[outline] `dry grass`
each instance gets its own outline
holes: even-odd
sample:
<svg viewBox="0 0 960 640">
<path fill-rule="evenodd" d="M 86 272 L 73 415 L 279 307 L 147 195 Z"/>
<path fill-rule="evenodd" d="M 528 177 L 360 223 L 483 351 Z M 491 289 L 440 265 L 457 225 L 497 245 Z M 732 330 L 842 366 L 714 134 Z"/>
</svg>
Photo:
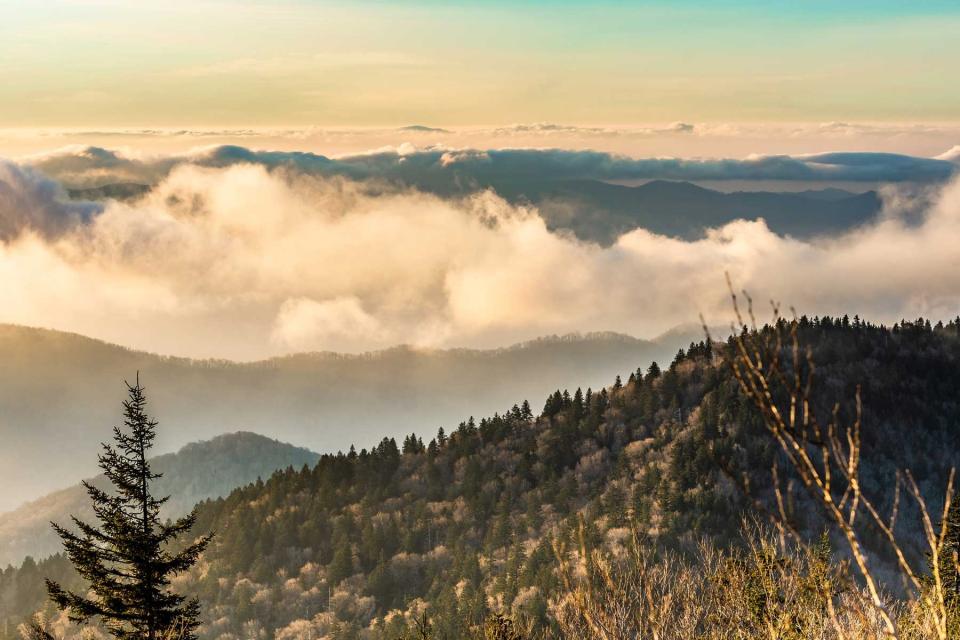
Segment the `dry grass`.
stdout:
<svg viewBox="0 0 960 640">
<path fill-rule="evenodd" d="M 742 390 L 762 415 L 766 427 L 812 499 L 822 507 L 832 525 L 843 536 L 863 591 L 857 591 L 844 610 L 829 611 L 840 638 L 855 637 L 843 634 L 841 618 L 854 614 L 863 621 L 879 619 L 886 638 L 903 638 L 920 627 L 929 639 L 949 640 L 952 614 L 941 578 L 946 568 L 939 565 L 946 536 L 947 515 L 953 495 L 954 471 L 946 480 L 940 527 L 933 526 L 934 518 L 909 469 L 903 470 L 885 491 L 895 496 L 891 513 L 882 515 L 873 498 L 862 487 L 861 406 L 859 387 L 854 400 L 856 412 L 852 424 L 840 425 L 838 405 L 825 425 L 817 419 L 811 389 L 816 368 L 809 351 L 800 347 L 797 320 L 782 321 L 777 305 L 773 305 L 774 322 L 770 331 L 758 331 L 751 300 L 746 294 L 749 327 L 743 318 L 737 296 L 730 287 L 737 323 L 730 364 Z M 882 585 L 872 568 L 863 538 L 867 527 L 880 532 L 887 551 L 896 559 L 897 568 L 907 586 L 909 610 L 923 614 L 902 625 L 882 594 Z M 896 536 L 896 526 L 902 493 L 914 501 L 921 518 L 919 523 L 931 562 L 929 579 L 924 579 L 925 569 L 909 562 L 904 542 Z M 780 485 L 776 483 L 780 518 L 776 521 L 783 534 L 792 534 L 782 504 Z M 798 545 L 804 543 L 797 535 L 793 536 Z"/>
<path fill-rule="evenodd" d="M 728 360 L 742 391 L 761 413 L 766 430 L 845 546 L 839 556 L 850 558 L 839 563 L 829 549 L 829 535 L 813 544 L 791 527 L 776 465 L 772 470 L 776 498 L 770 525 L 745 527 L 746 550 L 721 551 L 702 543 L 694 557 L 686 560 L 672 553 L 657 552 L 635 534 L 624 548 L 589 548 L 581 522 L 579 543 L 572 549 L 558 541 L 555 545 L 565 594 L 551 604 L 562 637 L 574 640 L 623 640 L 641 638 L 655 640 L 879 640 L 957 640 L 960 636 L 960 615 L 943 585 L 944 572 L 960 573 L 957 553 L 945 554 L 947 515 L 954 493 L 954 471 L 944 479 L 943 512 L 934 514 L 909 469 L 904 469 L 875 495 L 867 495 L 861 482 L 862 457 L 860 396 L 852 398 L 856 417 L 848 424 L 841 424 L 837 405 L 826 423 L 818 422 L 811 393 L 816 367 L 809 351 L 800 346 L 797 321 L 782 320 L 775 304 L 773 329 L 758 331 L 751 302 L 747 294 L 747 324 L 731 286 L 731 297 L 737 323 Z M 873 566 L 864 539 L 870 529 L 893 558 L 906 595 L 898 600 L 890 597 Z M 929 565 L 911 561 L 897 524 L 903 498 L 914 503 Z M 882 515 L 876 501 L 884 495 L 894 496 L 891 512 Z"/>
<path fill-rule="evenodd" d="M 744 528 L 749 547 L 738 551 L 720 551 L 703 542 L 692 559 L 683 559 L 674 553 L 656 552 L 635 534 L 624 549 L 588 549 L 582 538 L 578 548 L 571 550 L 557 545 L 565 594 L 553 605 L 561 637 L 576 640 L 623 640 L 641 638 L 655 640 L 865 640 L 883 637 L 886 621 L 877 615 L 861 615 L 858 603 L 868 595 L 837 564 L 831 563 L 829 549 L 823 546 L 782 545 L 780 535 L 756 526 Z M 914 615 L 912 610 L 884 601 L 884 610 L 905 621 Z"/>
</svg>

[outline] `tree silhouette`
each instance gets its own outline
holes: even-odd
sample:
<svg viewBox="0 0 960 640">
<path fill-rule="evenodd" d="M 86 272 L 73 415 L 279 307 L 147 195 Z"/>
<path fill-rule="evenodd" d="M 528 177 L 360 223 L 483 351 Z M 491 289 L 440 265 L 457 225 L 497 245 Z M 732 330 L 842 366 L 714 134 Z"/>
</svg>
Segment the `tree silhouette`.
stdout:
<svg viewBox="0 0 960 640">
<path fill-rule="evenodd" d="M 123 402 L 124 428 L 114 427 L 114 445 L 104 443 L 98 464 L 113 487 L 113 491 L 104 491 L 84 481 L 99 525 L 95 526 L 73 517 L 76 532 L 53 522 L 53 527 L 62 540 L 67 555 L 77 571 L 90 585 L 88 595 L 65 590 L 55 581 L 46 580 L 48 595 L 60 609 L 67 611 L 71 621 L 81 623 L 98 617 L 110 633 L 120 640 L 155 640 L 159 638 L 194 639 L 199 622 L 199 601 L 181 596 L 170 589 L 170 578 L 190 568 L 209 543 L 212 536 L 203 536 L 175 552 L 169 548 L 195 524 L 194 512 L 169 524 L 160 520 L 160 508 L 168 498 L 156 498 L 150 492 L 150 483 L 161 475 L 152 472 L 147 456 L 155 438 L 157 422 L 146 415 L 146 398 L 138 376 L 136 384 L 128 386 L 128 398 Z M 51 637 L 36 623 L 32 634 L 37 638 Z"/>
</svg>

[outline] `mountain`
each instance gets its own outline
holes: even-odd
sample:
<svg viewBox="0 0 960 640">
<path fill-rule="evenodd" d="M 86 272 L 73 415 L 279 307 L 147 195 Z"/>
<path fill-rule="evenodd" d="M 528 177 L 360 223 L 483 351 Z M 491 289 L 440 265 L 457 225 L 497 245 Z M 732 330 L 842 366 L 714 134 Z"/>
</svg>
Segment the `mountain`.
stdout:
<svg viewBox="0 0 960 640">
<path fill-rule="evenodd" d="M 625 374 L 638 363 L 671 358 L 679 347 L 700 336 L 697 330 L 650 342 L 615 334 L 551 337 L 496 350 L 422 350 L 404 346 L 362 355 L 311 353 L 251 363 L 188 360 L 142 353 L 68 333 L 0 324 L 0 434 L 5 445 L 0 450 L 0 509 L 8 509 L 96 473 L 95 458 L 99 442 L 109 437 L 125 392 L 124 382 L 139 373 L 151 399 L 150 411 L 161 423 L 158 453 L 173 451 L 189 442 L 234 430 L 251 431 L 320 451 L 337 451 L 354 443 L 367 447 L 384 435 L 399 436 L 418 428 L 456 424 L 464 416 L 489 414 L 513 403 L 517 397 L 536 398 L 563 384 L 598 385 L 617 373 Z"/>
<path fill-rule="evenodd" d="M 737 219 L 756 220 L 762 218 L 775 233 L 805 238 L 847 231 L 875 220 L 883 204 L 875 191 L 857 194 L 834 188 L 796 192 L 722 192 L 679 181 L 656 180 L 632 187 L 588 179 L 543 180 L 520 176 L 513 179 L 500 177 L 485 182 L 471 181 L 462 182 L 443 179 L 413 181 L 409 186 L 445 197 L 454 197 L 486 188 L 491 189 L 514 204 L 534 205 L 551 230 L 569 230 L 582 240 L 608 245 L 625 233 L 640 228 L 659 234 L 688 239 L 699 238 L 706 229 L 721 226 Z M 148 185 L 128 184 L 109 184 L 100 187 L 70 190 L 70 196 L 76 199 L 135 199 L 150 189 Z"/>
<path fill-rule="evenodd" d="M 641 369 L 603 389 L 551 393 L 537 415 L 523 404 L 435 436 L 428 424 L 399 443 L 386 437 L 374 447 L 347 454 L 323 455 L 314 468 L 286 471 L 199 505 L 196 532 L 217 531 L 216 539 L 197 567 L 176 583 L 181 590 L 198 595 L 205 604 L 203 639 L 360 637 L 367 640 L 399 638 L 427 610 L 435 638 L 468 638 L 492 611 L 523 622 L 529 638 L 557 637 L 558 601 L 567 588 L 557 570 L 563 544 L 598 549 L 629 537 L 632 529 L 661 551 L 680 550 L 693 555 L 700 539 L 721 549 L 742 548 L 741 525 L 744 517 L 764 517 L 777 503 L 771 485 L 771 467 L 778 461 L 784 494 L 782 504 L 789 525 L 807 539 L 821 539 L 824 522 L 780 455 L 755 406 L 743 397 L 728 360 L 733 344 L 699 342 L 678 355 L 669 366 Z M 825 418 L 837 402 L 840 419 L 851 420 L 856 389 L 862 389 L 862 483 L 882 514 L 888 513 L 896 497 L 888 489 L 897 469 L 908 469 L 930 501 L 942 495 L 949 469 L 960 464 L 960 320 L 935 327 L 921 320 L 886 328 L 846 319 L 801 317 L 798 336 L 816 364 L 812 410 Z M 62 555 L 38 564 L 30 561 L 0 574 L 0 618 L 10 630 L 44 602 L 43 575 L 77 588 L 82 585 Z M 753 588 L 749 607 L 734 627 L 756 629 L 736 637 L 767 637 L 758 597 L 776 573 L 769 557 L 746 588 Z M 917 515 L 904 498 L 897 526 L 909 558 L 923 562 L 923 552 L 915 543 Z M 879 568 L 896 560 L 876 552 L 883 536 L 864 536 Z M 820 545 L 842 550 L 844 542 L 836 536 Z M 772 328 L 763 328 L 761 339 L 773 340 Z M 755 487 L 748 496 L 736 486 Z"/>
<path fill-rule="evenodd" d="M 828 201 L 836 201 L 843 200 L 858 195 L 844 189 L 831 187 L 820 189 L 810 189 L 797 192 L 797 194 L 806 198 Z"/>
<path fill-rule="evenodd" d="M 316 463 L 319 457 L 316 453 L 249 432 L 239 432 L 218 436 L 210 440 L 188 444 L 175 453 L 161 455 L 152 459 L 153 470 L 163 476 L 156 481 L 154 489 L 158 495 L 171 495 L 170 500 L 162 507 L 163 517 L 175 518 L 189 512 L 197 502 L 229 494 L 234 489 L 262 478 L 269 478 L 275 471 L 288 467 L 299 468 Z M 61 550 L 59 539 L 50 528 L 50 521 L 68 525 L 72 514 L 89 521 L 93 519 L 86 490 L 78 484 L 27 503 L 12 511 L 0 514 L 0 566 L 22 563 L 25 556 L 44 557 Z M 109 484 L 102 474 L 90 480 L 95 487 L 106 488 Z"/>
<path fill-rule="evenodd" d="M 104 200 L 108 199 L 125 200 L 131 200 L 143 195 L 151 190 L 151 186 L 135 183 L 113 183 L 96 187 L 82 188 L 71 188 L 67 190 L 68 195 L 71 199 L 78 200 Z"/>
<path fill-rule="evenodd" d="M 398 131 L 430 133 L 451 133 L 451 130 L 423 125 L 407 125 L 409 126 L 400 127 Z"/>
<path fill-rule="evenodd" d="M 771 230 L 779 234 L 805 238 L 847 231 L 872 221 L 880 211 L 881 201 L 875 192 L 852 194 L 838 190 L 811 192 L 740 192 L 726 193 L 705 188 L 686 182 L 656 180 L 634 187 L 611 184 L 594 180 L 568 180 L 534 185 L 500 186 L 499 192 L 514 201 L 528 201 L 538 208 L 550 228 L 572 230 L 578 238 L 610 245 L 622 234 L 640 228 L 659 234 L 688 239 L 700 237 L 706 229 L 718 227 L 737 219 L 755 220 L 763 218 Z"/>
</svg>

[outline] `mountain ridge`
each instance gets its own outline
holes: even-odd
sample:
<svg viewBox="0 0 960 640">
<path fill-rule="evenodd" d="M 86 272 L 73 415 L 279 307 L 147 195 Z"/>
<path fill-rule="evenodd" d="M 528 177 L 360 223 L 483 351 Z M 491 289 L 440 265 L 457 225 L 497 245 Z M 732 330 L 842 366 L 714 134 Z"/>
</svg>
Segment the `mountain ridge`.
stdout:
<svg viewBox="0 0 960 640">
<path fill-rule="evenodd" d="M 436 637 L 470 638 L 490 615 L 503 614 L 528 626 L 530 638 L 557 637 L 558 605 L 567 588 L 558 574 L 559 550 L 574 545 L 617 552 L 635 530 L 649 548 L 693 553 L 699 541 L 721 550 L 744 545 L 743 521 L 759 522 L 775 512 L 798 536 L 833 549 L 839 562 L 844 559 L 842 533 L 825 536 L 822 514 L 782 455 L 756 407 L 743 394 L 728 358 L 738 345 L 731 341 L 692 344 L 662 367 L 640 369 L 597 390 L 553 391 L 538 413 L 523 403 L 431 436 L 432 428 L 424 424 L 400 443 L 385 437 L 375 446 L 322 457 L 312 468 L 285 470 L 198 505 L 197 535 L 215 530 L 218 535 L 196 568 L 178 579 L 177 588 L 204 601 L 203 639 L 356 637 L 389 640 L 404 636 L 425 613 Z M 816 366 L 808 410 L 843 422 L 863 421 L 857 436 L 863 458 L 862 487 L 884 514 L 897 499 L 889 489 L 899 470 L 908 469 L 936 514 L 940 508 L 945 478 L 960 459 L 960 407 L 954 399 L 960 380 L 960 318 L 948 323 L 902 322 L 888 328 L 852 319 L 799 317 L 797 338 Z M 63 555 L 0 573 L 0 620 L 16 625 L 46 603 L 42 579 L 45 575 L 78 590 L 85 587 Z M 923 533 L 916 509 L 903 502 L 898 523 L 904 554 L 914 563 L 923 561 Z M 875 572 L 883 574 L 896 563 L 878 537 L 863 538 Z M 778 334 L 764 326 L 760 340 L 773 345 Z"/>
<path fill-rule="evenodd" d="M 537 207 L 549 228 L 570 230 L 580 239 L 607 245 L 614 243 L 620 236 L 636 229 L 644 229 L 653 233 L 690 240 L 700 238 L 707 229 L 718 227 L 738 219 L 753 220 L 763 219 L 774 234 L 806 238 L 845 232 L 875 220 L 883 204 L 875 191 L 832 198 L 795 192 L 755 191 L 722 192 L 684 181 L 657 180 L 634 186 L 622 185 L 587 179 L 566 180 L 508 188 L 501 193 L 511 201 L 528 201 Z"/>
<path fill-rule="evenodd" d="M 250 432 L 241 431 L 219 435 L 209 440 L 190 442 L 174 453 L 162 454 L 150 459 L 153 470 L 163 475 L 154 482 L 155 492 L 160 496 L 171 495 L 170 499 L 162 508 L 163 517 L 175 518 L 189 512 L 197 502 L 227 494 L 237 487 L 246 485 L 258 478 L 267 478 L 277 470 L 291 466 L 298 467 L 315 463 L 321 457 L 317 453 Z M 59 540 L 49 526 L 50 520 L 69 527 L 70 517 L 75 515 L 86 521 L 92 518 L 86 492 L 81 484 L 74 484 L 25 503 L 12 510 L 0 514 L 0 566 L 21 562 L 28 556 L 39 558 L 59 551 Z M 108 485 L 105 477 L 101 474 L 85 480 L 101 489 Z"/>
<path fill-rule="evenodd" d="M 150 356 L 164 360 L 184 362 L 201 365 L 205 364 L 242 366 L 251 365 L 256 366 L 293 358 L 340 359 L 367 359 L 393 353 L 409 353 L 425 355 L 447 354 L 464 354 L 487 355 L 523 350 L 545 345 L 581 342 L 617 340 L 633 344 L 654 342 L 672 334 L 677 329 L 685 333 L 696 325 L 691 324 L 673 328 L 651 339 L 638 338 L 622 332 L 608 331 L 571 332 L 562 334 L 548 334 L 498 347 L 486 348 L 464 347 L 429 347 L 403 343 L 384 348 L 354 353 L 324 350 L 316 351 L 301 351 L 250 360 L 236 360 L 228 358 L 195 358 L 173 354 L 166 354 L 127 346 L 73 331 L 15 323 L 0 322 L 0 340 L 6 339 L 5 333 L 32 333 L 58 339 L 67 337 L 114 349 L 127 354 Z"/>
<path fill-rule="evenodd" d="M 138 372 L 150 395 L 152 413 L 162 424 L 157 453 L 173 451 L 193 440 L 209 438 L 227 431 L 246 430 L 309 447 L 316 451 L 335 451 L 355 443 L 369 446 L 384 431 L 397 438 L 421 425 L 454 425 L 463 415 L 493 413 L 518 394 L 536 398 L 571 379 L 585 386 L 596 385 L 619 373 L 625 375 L 637 362 L 671 358 L 678 348 L 699 337 L 700 330 L 650 341 L 609 334 L 543 339 L 500 350 L 425 351 L 406 348 L 370 355 L 303 355 L 251 363 L 235 363 L 224 360 L 196 360 L 137 351 L 75 334 L 0 324 L 0 434 L 8 445 L 0 453 L 0 508 L 9 508 L 95 473 L 96 444 L 115 421 L 125 385 Z"/>
<path fill-rule="evenodd" d="M 882 204 L 876 191 L 856 193 L 830 187 L 803 191 L 744 191 L 722 192 L 689 181 L 658 179 L 631 186 L 590 178 L 541 179 L 520 176 L 511 178 L 491 177 L 466 184 L 439 178 L 399 180 L 404 185 L 443 197 L 456 197 L 488 188 L 515 204 L 534 205 L 550 230 L 570 230 L 581 240 L 611 245 L 622 235 L 640 227 L 654 233 L 691 240 L 699 238 L 707 228 L 720 226 L 737 219 L 755 220 L 763 218 L 774 233 L 805 238 L 848 231 L 876 219 Z M 107 184 L 92 188 L 70 190 L 69 195 L 76 199 L 136 199 L 151 189 L 151 185 Z"/>
</svg>

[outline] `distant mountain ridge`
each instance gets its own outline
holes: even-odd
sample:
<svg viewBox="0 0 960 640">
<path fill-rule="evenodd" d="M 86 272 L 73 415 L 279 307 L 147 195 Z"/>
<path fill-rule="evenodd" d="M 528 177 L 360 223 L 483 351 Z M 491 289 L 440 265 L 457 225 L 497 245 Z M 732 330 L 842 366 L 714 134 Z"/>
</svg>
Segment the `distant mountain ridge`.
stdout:
<svg viewBox="0 0 960 640">
<path fill-rule="evenodd" d="M 445 197 L 461 195 L 486 188 L 491 189 L 514 204 L 529 204 L 536 207 L 550 229 L 572 231 L 579 239 L 610 245 L 621 235 L 638 228 L 665 235 L 687 239 L 699 238 L 706 229 L 718 227 L 738 219 L 765 220 L 770 229 L 779 234 L 805 238 L 850 230 L 874 220 L 883 204 L 875 190 L 857 194 L 835 188 L 813 189 L 798 192 L 752 191 L 721 192 L 683 181 L 653 180 L 637 186 L 627 186 L 591 179 L 539 180 L 521 176 L 511 180 L 500 178 L 486 182 L 450 183 L 445 180 L 411 182 L 408 186 Z M 122 183 L 70 190 L 69 195 L 75 199 L 101 200 L 111 198 L 122 200 L 134 199 L 149 191 L 151 186 Z"/>
<path fill-rule="evenodd" d="M 80 188 L 72 188 L 67 190 L 68 195 L 71 199 L 80 200 L 104 200 L 108 199 L 125 200 L 129 200 L 134 199 L 150 191 L 151 187 L 147 185 L 135 183 L 113 183 L 103 185 L 98 187 Z"/>
<path fill-rule="evenodd" d="M 200 501 L 229 494 L 232 490 L 261 478 L 265 479 L 280 469 L 314 464 L 319 458 L 318 453 L 248 432 L 239 432 L 217 436 L 210 440 L 188 444 L 175 453 L 158 456 L 151 460 L 154 472 L 164 474 L 152 484 L 156 495 L 172 497 L 162 508 L 163 516 L 173 518 L 189 512 Z M 59 540 L 50 527 L 51 521 L 68 526 L 71 514 L 92 522 L 93 517 L 86 491 L 79 483 L 25 504 L 15 510 L 0 514 L 0 567 L 10 564 L 19 564 L 27 556 L 44 557 L 61 550 Z M 96 487 L 107 488 L 109 483 L 102 474 L 90 480 Z"/>
<path fill-rule="evenodd" d="M 0 325 L 0 433 L 6 445 L 0 449 L 0 509 L 9 509 L 95 473 L 97 447 L 118 419 L 125 381 L 139 372 L 150 402 L 149 410 L 161 423 L 158 452 L 173 451 L 187 443 L 235 430 L 251 431 L 323 452 L 369 445 L 384 434 L 400 437 L 418 428 L 456 425 L 464 416 L 500 412 L 520 397 L 539 398 L 571 380 L 585 387 L 633 370 L 638 362 L 670 359 L 677 349 L 700 337 L 698 328 L 651 342 L 614 334 L 547 338 L 492 351 L 462 349 L 446 351 L 400 347 L 361 356 L 326 353 L 304 354 L 249 363 L 210 360 L 198 361 L 139 352 L 74 334 L 10 325 Z"/>
<path fill-rule="evenodd" d="M 535 185 L 526 184 L 513 187 L 501 187 L 498 192 L 513 201 L 528 201 L 537 207 L 549 227 L 573 231 L 580 239 L 610 244 L 623 234 L 639 228 L 655 233 L 689 240 L 701 237 L 705 230 L 722 226 L 737 219 L 762 220 L 777 234 L 805 238 L 850 230 L 874 220 L 883 205 L 876 191 L 855 194 L 836 189 L 802 192 L 739 191 L 728 193 L 712 190 L 687 182 L 656 180 L 637 186 L 625 186 L 593 180 L 566 180 Z"/>
</svg>

